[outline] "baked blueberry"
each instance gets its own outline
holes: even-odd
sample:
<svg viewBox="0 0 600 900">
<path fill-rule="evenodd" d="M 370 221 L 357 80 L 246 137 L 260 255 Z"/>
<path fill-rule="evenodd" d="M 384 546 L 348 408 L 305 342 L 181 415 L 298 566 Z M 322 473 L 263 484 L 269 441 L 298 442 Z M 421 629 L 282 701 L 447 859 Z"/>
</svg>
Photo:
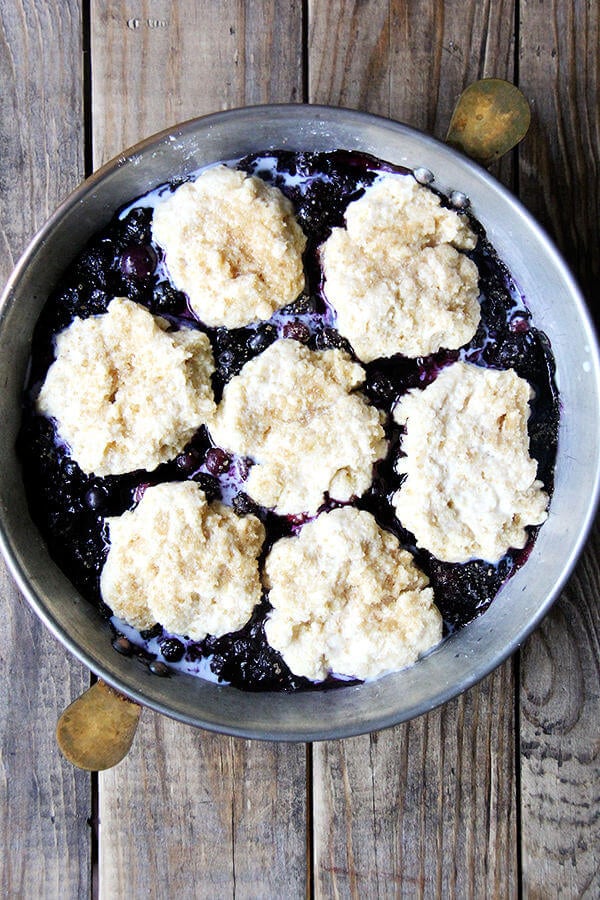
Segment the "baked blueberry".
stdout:
<svg viewBox="0 0 600 900">
<path fill-rule="evenodd" d="M 159 643 L 161 653 L 167 662 L 177 662 L 181 660 L 185 652 L 185 647 L 183 643 L 176 638 L 166 638 Z"/>
<path fill-rule="evenodd" d="M 154 271 L 156 267 L 157 259 L 155 251 L 149 246 L 131 245 L 123 250 L 119 260 L 120 269 L 124 275 L 133 276 L 139 278 L 145 278 L 151 275 Z"/>
<path fill-rule="evenodd" d="M 230 455 L 220 448 L 216 447 L 209 449 L 206 454 L 205 461 L 205 465 L 209 473 L 216 476 L 220 475 L 228 471 L 231 465 L 232 460 Z"/>
<path fill-rule="evenodd" d="M 285 323 L 282 329 L 282 336 L 283 338 L 296 340 L 302 343 L 307 343 L 310 337 L 310 329 L 305 323 L 297 320 Z"/>
</svg>

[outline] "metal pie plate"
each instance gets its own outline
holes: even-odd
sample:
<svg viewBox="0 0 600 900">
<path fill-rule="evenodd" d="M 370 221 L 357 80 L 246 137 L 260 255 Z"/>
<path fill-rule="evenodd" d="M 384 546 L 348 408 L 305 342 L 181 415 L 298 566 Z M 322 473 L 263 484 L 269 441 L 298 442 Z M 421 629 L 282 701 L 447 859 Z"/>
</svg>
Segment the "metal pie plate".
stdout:
<svg viewBox="0 0 600 900">
<path fill-rule="evenodd" d="M 565 583 L 586 540 L 597 500 L 600 463 L 599 419 L 600 373 L 597 345 L 585 304 L 573 279 L 555 247 L 524 207 L 483 168 L 449 147 L 402 124 L 358 112 L 317 106 L 283 105 L 238 109 L 191 121 L 145 141 L 99 170 L 70 196 L 33 239 L 11 277 L 0 307 L 0 372 L 3 386 L 0 448 L 3 464 L 0 474 L 0 543 L 13 575 L 30 604 L 57 638 L 106 682 L 142 704 L 187 723 L 220 732 L 252 738 L 302 741 L 344 737 L 383 728 L 426 712 L 477 682 L 511 654 L 546 614 Z M 549 336 L 557 364 L 557 381 L 561 396 L 561 419 L 554 494 L 549 514 L 526 564 L 509 580 L 486 613 L 447 639 L 413 667 L 361 685 L 306 693 L 248 693 L 183 674 L 159 679 L 134 659 L 113 652 L 108 625 L 78 593 L 52 560 L 28 512 L 15 445 L 32 330 L 50 289 L 90 236 L 106 224 L 119 207 L 176 175 L 186 175 L 209 163 L 275 148 L 298 151 L 359 150 L 410 168 L 424 167 L 434 172 L 436 188 L 463 191 L 502 260 L 506 263 L 532 312 L 535 325 Z"/>
</svg>

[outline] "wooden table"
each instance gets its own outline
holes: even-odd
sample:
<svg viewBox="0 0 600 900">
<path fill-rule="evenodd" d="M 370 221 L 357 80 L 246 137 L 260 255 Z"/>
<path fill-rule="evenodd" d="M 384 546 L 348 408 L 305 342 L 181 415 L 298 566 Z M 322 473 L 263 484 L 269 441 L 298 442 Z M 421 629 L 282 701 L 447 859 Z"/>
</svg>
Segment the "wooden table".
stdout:
<svg viewBox="0 0 600 900">
<path fill-rule="evenodd" d="M 463 696 L 420 719 L 380 733 L 312 746 L 264 744 L 205 734 L 146 711 L 132 753 L 119 767 L 98 776 L 76 771 L 61 758 L 53 741 L 57 715 L 89 684 L 90 674 L 45 632 L 2 569 L 0 671 L 1 896 L 20 898 L 223 897 L 295 898 L 313 894 L 320 897 L 597 897 L 600 892 L 599 734 L 600 654 L 598 530 L 562 597 L 520 653 Z M 455 99 L 468 83 L 486 75 L 518 82 L 531 103 L 534 124 L 524 144 L 500 165 L 498 173 L 549 230 L 568 259 L 590 301 L 599 299 L 599 8 L 597 0 L 378 0 L 369 1 L 197 0 L 2 0 L 0 162 L 3 216 L 1 271 L 6 278 L 20 252 L 57 203 L 93 169 L 139 138 L 187 118 L 231 106 L 280 101 L 315 102 L 354 107 L 389 116 L 443 137 Z"/>
</svg>

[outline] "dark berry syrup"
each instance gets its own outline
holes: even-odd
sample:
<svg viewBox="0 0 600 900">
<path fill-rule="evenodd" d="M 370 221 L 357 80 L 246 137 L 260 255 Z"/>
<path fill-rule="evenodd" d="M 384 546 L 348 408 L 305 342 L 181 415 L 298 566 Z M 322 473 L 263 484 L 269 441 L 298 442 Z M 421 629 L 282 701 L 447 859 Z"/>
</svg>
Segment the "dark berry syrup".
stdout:
<svg viewBox="0 0 600 900">
<path fill-rule="evenodd" d="M 255 514 L 264 522 L 267 535 L 262 561 L 276 540 L 296 533 L 308 519 L 304 516 L 282 517 L 256 505 L 243 489 L 253 462 L 215 447 L 203 426 L 175 459 L 150 471 L 101 478 L 83 473 L 59 438 L 53 423 L 35 412 L 35 399 L 54 356 L 54 337 L 74 319 L 103 313 L 114 296 L 126 296 L 167 319 L 173 328 L 197 328 L 209 334 L 216 363 L 213 385 L 217 402 L 227 382 L 278 338 L 295 339 L 314 349 L 342 348 L 354 356 L 350 343 L 337 332 L 335 315 L 324 296 L 318 249 L 334 227 L 343 225 L 346 207 L 383 173 L 408 171 L 364 154 L 339 150 L 327 153 L 276 151 L 250 156 L 232 165 L 281 189 L 292 203 L 307 238 L 305 256 L 306 288 L 299 298 L 262 323 L 234 329 L 207 328 L 191 310 L 186 296 L 171 284 L 160 248 L 152 243 L 151 225 L 154 206 L 187 179 L 175 179 L 129 205 L 95 236 L 66 271 L 44 307 L 33 336 L 31 365 L 18 444 L 31 515 L 47 542 L 51 555 L 79 590 L 111 624 L 114 651 L 135 657 L 159 678 L 183 671 L 249 690 L 302 690 L 347 685 L 348 679 L 332 677 L 317 685 L 290 672 L 283 658 L 265 642 L 264 623 L 270 608 L 266 595 L 246 625 L 236 633 L 195 642 L 166 632 L 160 624 L 140 633 L 114 617 L 100 596 L 99 578 L 108 550 L 105 517 L 119 515 L 135 506 L 148 486 L 168 481 L 195 480 L 210 499 L 221 499 L 240 515 Z M 538 529 L 532 527 L 526 549 L 508 552 L 496 566 L 477 559 L 463 564 L 447 564 L 416 548 L 414 537 L 396 520 L 390 498 L 402 483 L 393 466 L 401 445 L 401 432 L 390 417 L 396 400 L 409 389 L 429 385 L 443 367 L 459 359 L 498 369 L 514 368 L 536 391 L 529 422 L 530 448 L 546 490 L 552 492 L 559 410 L 552 353 L 547 338 L 531 324 L 531 317 L 511 277 L 486 238 L 485 231 L 468 210 L 463 194 L 455 207 L 479 236 L 477 248 L 469 253 L 480 273 L 481 323 L 473 340 L 459 351 L 443 351 L 417 360 L 398 356 L 366 364 L 365 394 L 387 417 L 388 457 L 376 465 L 371 488 L 353 504 L 372 513 L 383 527 L 395 533 L 430 578 L 447 634 L 465 625 L 488 607 L 505 581 L 526 561 Z M 326 498 L 322 511 L 341 505 Z M 438 192 L 444 206 L 453 207 L 450 199 Z"/>
</svg>

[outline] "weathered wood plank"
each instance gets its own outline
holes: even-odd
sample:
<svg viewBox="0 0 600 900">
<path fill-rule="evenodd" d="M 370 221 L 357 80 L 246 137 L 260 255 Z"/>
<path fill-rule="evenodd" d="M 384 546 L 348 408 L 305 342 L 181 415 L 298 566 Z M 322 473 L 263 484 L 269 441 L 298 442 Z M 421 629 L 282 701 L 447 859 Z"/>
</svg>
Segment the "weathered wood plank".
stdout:
<svg viewBox="0 0 600 900">
<path fill-rule="evenodd" d="M 269 0 L 248 4 L 230 0 L 217 4 L 209 2 L 177 3 L 161 0 L 140 2 L 136 16 L 130 16 L 130 9 L 117 0 L 92 0 L 93 122 L 94 166 L 99 166 L 114 154 L 156 131 L 195 116 L 241 105 L 269 102 L 302 101 L 302 20 L 300 0 L 282 4 Z"/>
<path fill-rule="evenodd" d="M 568 587 L 550 615 L 525 646 L 522 656 L 521 700 L 522 708 L 522 823 L 523 892 L 526 897 L 561 896 L 568 897 L 597 896 L 600 891 L 599 849 L 600 843 L 600 725 L 600 612 L 598 608 L 600 531 L 598 526 Z M 575 2 L 521 2 L 520 84 L 535 111 L 530 135 L 520 151 L 520 197 L 549 230 L 573 268 L 594 313 L 598 315 L 600 263 L 598 258 L 600 189 L 597 166 L 600 155 L 600 11 L 597 3 Z"/>
<path fill-rule="evenodd" d="M 600 258 L 598 253 L 600 182 L 598 172 L 600 148 L 600 6 L 585 0 L 521 0 L 519 84 L 532 105 L 532 125 L 527 139 L 519 150 L 520 195 L 532 212 L 550 232 L 572 267 L 596 316 L 600 313 Z"/>
<path fill-rule="evenodd" d="M 7 897 L 50 897 L 78 898 L 89 894 L 91 879 L 91 835 L 88 821 L 91 813 L 90 775 L 73 768 L 59 754 L 54 735 L 57 717 L 72 699 L 89 687 L 89 673 L 65 652 L 47 633 L 15 589 L 4 565 L 0 563 L 0 613 L 3 617 L 3 648 L 0 658 L 0 806 L 3 814 L 0 829 L 0 892 Z"/>
<path fill-rule="evenodd" d="M 316 896 L 423 896 L 515 896 L 518 882 L 516 811 L 514 688 L 512 664 L 508 663 L 465 696 L 419 720 L 376 735 L 314 747 L 314 848 Z M 430 2 L 348 3 L 310 2 L 309 100 L 355 107 L 393 117 L 443 137 L 456 99 L 468 82 L 484 76 L 512 77 L 514 4 L 510 2 L 486 3 Z M 510 181 L 510 159 L 500 169 L 501 178 Z"/>
<path fill-rule="evenodd" d="M 72 768 L 61 758 L 53 738 L 58 713 L 89 684 L 89 673 L 50 637 L 17 592 L 4 565 L 0 561 L 0 616 L 4 625 L 0 657 L 0 845 L 0 894 L 9 897 L 82 897 L 90 892 L 91 862 L 89 776 Z M 0 145 L 0 189 L 2 196 L 0 282 L 4 282 L 31 235 L 83 176 L 83 114 L 82 110 L 80 2 L 4 3 L 0 31 Z"/>
<path fill-rule="evenodd" d="M 263 745 L 204 733 L 145 712 L 132 752 L 117 768 L 103 774 L 100 780 L 100 897 L 164 897 L 167 884 L 169 895 L 185 898 L 305 896 L 305 843 L 304 746 L 294 748 L 281 744 Z"/>
<path fill-rule="evenodd" d="M 315 887 L 317 897 L 471 897 L 492 896 L 513 897 L 517 895 L 515 782 L 514 771 L 514 724 L 512 708 L 513 674 L 509 662 L 476 688 L 440 709 L 403 726 L 341 742 L 328 742 L 314 746 Z"/>
<path fill-rule="evenodd" d="M 514 2 L 510 0 L 462 3 L 458 0 L 441 3 L 394 0 L 387 2 L 359 2 L 309 0 L 309 85 L 311 101 L 372 110 L 408 123 L 443 139 L 448 122 L 447 116 L 460 92 L 468 83 L 483 77 L 505 77 L 511 73 L 514 53 Z"/>
<path fill-rule="evenodd" d="M 444 3 L 397 0 L 362 2 L 309 0 L 309 101 L 363 109 L 399 120 L 444 139 L 452 110 L 462 90 L 471 82 L 484 77 L 512 77 L 514 50 L 514 0 L 487 0 L 479 3 L 450 0 Z M 507 184 L 510 177 L 510 160 L 504 160 L 498 174 Z"/>
<path fill-rule="evenodd" d="M 522 706 L 521 749 L 523 876 L 524 897 L 541 898 L 549 895 L 569 897 L 598 896 L 600 889 L 600 718 L 600 621 L 597 604 L 600 587 L 600 530 L 596 529 L 594 537 L 556 607 L 526 644 L 522 654 L 521 702 Z"/>
<path fill-rule="evenodd" d="M 169 895 L 184 897 L 303 897 L 306 890 L 306 763 L 304 746 L 251 743 L 201 733 L 146 712 L 131 756 L 115 770 L 100 775 L 100 897 L 110 898 L 132 892 L 134 896 L 163 897 L 167 884 Z M 294 101 L 302 98 L 302 28 L 300 3 L 280 4 L 267 0 L 260 3 L 141 3 L 139 18 L 132 22 L 120 2 L 92 3 L 92 53 L 95 166 L 145 135 L 189 117 L 244 103 Z M 160 24 L 148 25 L 148 16 Z"/>
</svg>

